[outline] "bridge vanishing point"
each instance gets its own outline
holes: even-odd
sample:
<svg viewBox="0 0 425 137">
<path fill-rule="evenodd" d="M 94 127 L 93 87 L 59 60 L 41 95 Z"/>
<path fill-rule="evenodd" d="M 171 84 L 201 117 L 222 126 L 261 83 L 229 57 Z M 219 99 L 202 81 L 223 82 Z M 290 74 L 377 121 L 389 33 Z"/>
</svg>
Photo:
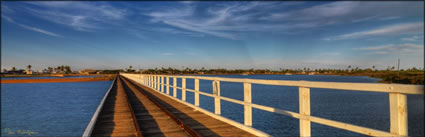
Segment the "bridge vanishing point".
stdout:
<svg viewBox="0 0 425 137">
<path fill-rule="evenodd" d="M 407 112 L 407 99 L 406 94 L 424 94 L 424 85 L 418 85 L 363 83 L 323 82 L 297 81 L 248 79 L 192 76 L 158 75 L 132 74 L 121 73 L 115 79 L 99 105 L 84 133 L 82 137 L 97 136 L 207 136 L 270 136 L 270 135 L 252 127 L 252 108 L 288 116 L 294 118 L 299 119 L 299 127 L 300 136 L 311 136 L 311 122 L 313 122 L 332 127 L 372 136 L 408 136 Z M 310 115 L 310 88 L 324 88 L 329 89 L 352 90 L 355 92 L 367 91 L 365 92 L 381 92 L 388 93 L 389 97 L 390 125 L 390 131 L 383 131 L 341 122 L 317 117 Z M 256 84 L 282 86 L 290 86 L 299 87 L 299 113 L 252 103 L 251 84 Z M 244 122 L 243 124 L 221 116 L 221 100 L 239 104 L 244 106 Z M 239 100 L 226 97 L 220 95 L 220 81 L 227 82 L 231 82 L 243 84 L 244 96 L 244 100 Z M 214 98 L 214 113 L 199 107 L 199 94 Z M 199 91 L 199 80 L 206 80 L 212 82 L 213 94 Z M 186 102 L 186 92 L 194 92 L 194 104 Z M 194 89 L 190 89 L 186 88 L 186 79 L 194 79 Z M 181 89 L 181 99 L 177 98 L 177 89 Z M 177 79 L 181 79 L 181 87 L 177 87 Z M 170 79 L 174 81 L 170 85 Z M 172 97 L 169 91 L 172 90 Z"/>
</svg>

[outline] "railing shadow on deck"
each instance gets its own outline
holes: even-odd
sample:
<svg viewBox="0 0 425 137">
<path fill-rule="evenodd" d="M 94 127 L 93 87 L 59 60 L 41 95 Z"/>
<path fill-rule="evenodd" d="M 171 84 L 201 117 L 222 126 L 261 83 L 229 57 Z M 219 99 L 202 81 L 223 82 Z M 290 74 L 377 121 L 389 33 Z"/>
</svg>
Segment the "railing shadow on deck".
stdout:
<svg viewBox="0 0 425 137">
<path fill-rule="evenodd" d="M 141 91 L 146 95 L 155 100 L 159 103 L 164 107 L 170 111 L 181 114 L 183 116 L 177 116 L 180 117 L 184 116 L 182 117 L 188 118 L 184 120 L 187 121 L 188 121 L 197 126 L 203 129 L 209 129 L 203 125 L 196 120 L 187 115 L 176 108 L 169 104 L 168 104 L 161 99 L 157 97 L 148 91 L 148 90 L 153 91 L 155 90 L 150 89 L 146 89 L 142 87 L 135 85 L 135 83 L 131 83 L 129 84 L 133 84 L 133 86 Z M 206 134 L 210 136 L 220 136 L 214 132 L 210 130 L 203 130 L 203 134 Z"/>
<path fill-rule="evenodd" d="M 215 114 L 220 116 L 221 110 L 220 100 L 223 100 L 242 105 L 244 106 L 244 125 L 248 127 L 252 127 L 252 108 L 253 108 L 289 116 L 300 120 L 300 136 L 311 136 L 311 122 L 313 122 L 366 135 L 375 136 L 408 136 L 407 113 L 407 99 L 406 94 L 424 94 L 424 85 L 387 84 L 367 83 L 324 82 L 297 81 L 279 80 L 269 80 L 251 79 L 229 78 L 213 77 L 191 76 L 157 75 L 133 74 L 124 74 L 121 75 L 166 95 L 170 95 L 170 88 L 173 88 L 173 97 L 176 98 L 176 90 L 181 88 L 181 101 L 186 102 L 186 91 L 193 92 L 195 100 L 194 106 L 199 107 L 199 94 L 214 98 Z M 355 125 L 317 117 L 310 115 L 310 88 L 318 88 L 335 89 L 356 91 L 379 92 L 389 93 L 390 115 L 390 131 L 388 132 Z M 252 103 L 251 90 L 251 84 L 273 85 L 282 86 L 294 86 L 299 88 L 299 113 L 294 112 L 257 104 Z M 240 83 L 243 83 L 244 95 L 244 99 L 243 101 L 221 96 L 220 95 L 220 81 Z M 199 91 L 199 80 L 208 80 L 212 81 L 213 89 L 213 94 L 203 92 Z M 194 89 L 186 89 L 186 79 L 194 79 Z M 177 79 L 181 79 L 181 87 L 177 87 Z M 173 84 L 169 85 L 170 78 L 173 78 Z M 166 91 L 163 90 L 165 86 Z"/>
</svg>

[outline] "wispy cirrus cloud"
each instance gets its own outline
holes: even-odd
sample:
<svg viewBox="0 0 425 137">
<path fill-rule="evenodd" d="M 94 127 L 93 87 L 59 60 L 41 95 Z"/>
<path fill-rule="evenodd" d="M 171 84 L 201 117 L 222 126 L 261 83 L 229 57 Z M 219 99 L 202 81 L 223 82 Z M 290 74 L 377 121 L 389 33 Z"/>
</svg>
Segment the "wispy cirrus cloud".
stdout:
<svg viewBox="0 0 425 137">
<path fill-rule="evenodd" d="M 359 48 L 355 48 L 355 50 L 359 50 L 368 52 L 370 54 L 383 54 L 400 53 L 406 53 L 410 54 L 415 53 L 421 53 L 423 54 L 424 49 L 424 45 L 421 45 L 409 43 L 404 43 L 406 44 L 391 44 L 376 46 L 367 47 Z"/>
<path fill-rule="evenodd" d="M 145 15 L 152 17 L 151 21 L 155 23 L 160 22 L 168 25 L 186 30 L 215 36 L 230 39 L 238 39 L 236 32 L 257 31 L 264 31 L 280 29 L 286 29 L 288 26 L 282 25 L 272 24 L 268 26 L 265 26 L 260 23 L 253 22 L 256 18 L 256 16 L 260 16 L 264 13 L 258 11 L 254 12 L 251 11 L 261 7 L 272 7 L 276 6 L 274 2 L 248 2 L 250 3 L 244 2 L 246 3 L 234 3 L 226 5 L 217 5 L 202 9 L 198 8 L 197 9 L 195 4 L 187 4 L 182 7 L 178 8 L 173 8 L 165 10 L 159 11 L 153 11 Z M 204 13 L 203 17 L 200 19 L 198 13 Z"/>
<path fill-rule="evenodd" d="M 76 30 L 81 31 L 91 31 L 102 28 L 101 26 L 104 24 L 113 24 L 114 21 L 119 21 L 124 20 L 127 14 L 127 10 L 114 7 L 109 5 L 105 3 L 77 2 L 26 2 L 29 4 L 37 6 L 39 8 L 27 8 L 30 14 L 32 14 L 38 17 L 54 23 L 68 26 Z"/>
<path fill-rule="evenodd" d="M 159 55 L 167 56 L 171 56 L 175 55 L 175 53 L 171 53 L 167 52 L 166 53 L 162 53 Z"/>
<path fill-rule="evenodd" d="M 260 18 L 264 20 L 275 21 L 310 21 L 315 22 L 319 24 L 328 24 L 334 22 L 338 23 L 359 22 L 373 20 L 388 20 L 401 18 L 403 16 L 423 16 L 423 11 L 419 10 L 423 8 L 423 3 L 419 2 L 358 2 L 345 1 L 341 2 L 335 2 L 327 3 L 306 8 L 293 10 L 292 11 L 277 13 L 271 13 L 268 15 Z M 406 7 L 412 7 L 407 9 Z"/>
<path fill-rule="evenodd" d="M 326 38 L 323 40 L 337 40 L 352 39 L 370 36 L 380 36 L 391 35 L 410 34 L 423 33 L 424 25 L 424 23 L 422 22 L 417 22 L 413 23 L 397 24 L 395 25 L 387 26 L 380 28 L 364 31 L 350 33 L 332 37 Z"/>
<path fill-rule="evenodd" d="M 401 38 L 402 41 L 410 41 L 411 42 L 423 40 L 422 41 L 424 40 L 424 35 L 413 35 L 415 36 Z"/>
<path fill-rule="evenodd" d="M 13 23 L 25 29 L 41 33 L 47 35 L 57 37 L 62 37 L 62 36 L 53 32 L 52 32 L 42 29 L 35 27 L 30 26 L 18 23 L 16 21 L 9 17 L 5 15 L 0 16 L 8 21 L 8 22 Z"/>
<path fill-rule="evenodd" d="M 216 4 L 212 4 L 206 8 L 198 8 L 198 3 L 185 4 L 180 7 L 174 7 L 169 9 L 157 11 L 152 11 L 146 15 L 151 17 L 154 23 L 161 22 L 165 24 L 187 30 L 230 39 L 238 39 L 238 32 L 281 32 L 288 33 L 292 30 L 302 31 L 302 29 L 315 28 L 332 25 L 346 23 L 361 22 L 374 20 L 379 21 L 393 20 L 402 18 L 406 16 L 424 16 L 420 10 L 424 6 L 414 2 L 389 2 L 385 3 L 379 2 L 334 2 L 317 5 L 309 7 L 285 9 L 284 7 L 295 6 L 302 3 L 294 2 L 251 2 L 229 3 L 226 5 Z M 345 37 L 354 37 L 361 34 L 353 34 L 354 35 Z M 407 9 L 404 7 L 412 7 Z"/>
<path fill-rule="evenodd" d="M 19 26 L 20 26 L 28 30 L 30 30 L 41 33 L 47 35 L 57 37 L 63 37 L 60 35 L 55 33 L 42 29 L 38 28 L 25 25 L 20 24 Z"/>
<path fill-rule="evenodd" d="M 13 19 L 7 16 L 2 14 L 1 17 L 8 21 L 8 22 L 15 23 L 16 23 Z"/>
</svg>

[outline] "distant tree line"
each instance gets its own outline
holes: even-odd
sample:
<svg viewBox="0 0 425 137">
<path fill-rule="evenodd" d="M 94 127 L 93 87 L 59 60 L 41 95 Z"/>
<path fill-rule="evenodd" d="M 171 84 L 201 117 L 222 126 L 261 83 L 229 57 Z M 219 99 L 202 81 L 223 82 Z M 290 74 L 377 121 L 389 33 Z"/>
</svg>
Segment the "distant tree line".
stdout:
<svg viewBox="0 0 425 137">
<path fill-rule="evenodd" d="M 350 65 L 345 69 L 312 69 L 308 68 L 288 69 L 271 70 L 269 69 L 227 69 L 222 68 L 212 69 L 206 69 L 203 67 L 200 69 L 189 68 L 187 67 L 184 69 L 177 69 L 169 67 L 165 68 L 146 69 L 135 71 L 131 66 L 127 68 L 123 72 L 131 73 L 152 74 L 161 74 L 180 75 L 184 74 L 189 75 L 194 74 L 192 75 L 209 74 L 213 75 L 230 74 L 301 74 L 324 75 L 336 75 L 359 76 L 368 76 L 382 79 L 381 83 L 382 82 L 389 83 L 417 84 L 424 84 L 424 69 L 419 69 L 415 67 L 404 69 L 397 70 L 393 67 L 388 66 L 386 69 L 376 69 L 375 65 L 370 68 L 362 69 L 358 67 L 353 67 Z"/>
<path fill-rule="evenodd" d="M 282 69 L 277 70 L 263 69 L 226 69 L 222 68 L 212 69 L 206 69 L 203 67 L 200 69 L 195 69 L 186 67 L 185 69 L 177 69 L 169 67 L 165 68 L 163 67 L 159 69 L 158 68 L 152 69 L 145 69 L 137 71 L 131 67 L 124 69 L 126 73 L 127 72 L 132 73 L 155 74 L 212 74 L 283 74 L 290 73 L 295 74 L 315 72 L 315 74 L 328 73 L 336 74 L 341 73 L 347 74 L 362 73 L 374 73 L 393 72 L 398 71 L 391 67 L 386 68 L 388 69 L 377 70 L 374 65 L 372 68 L 362 69 L 357 67 L 355 68 L 348 67 L 348 69 L 312 69 L 308 68 L 298 69 Z M 414 67 L 407 69 L 400 69 L 400 72 L 424 72 L 424 69 L 418 69 Z"/>
<path fill-rule="evenodd" d="M 68 74 L 72 73 L 71 67 L 68 65 L 59 65 L 61 66 L 54 67 L 50 67 L 50 66 L 44 69 L 43 68 L 43 72 L 48 73 L 63 73 Z M 32 65 L 27 65 L 27 70 L 31 71 Z M 9 70 L 12 71 L 16 71 L 19 70 L 15 67 L 13 67 Z"/>
</svg>

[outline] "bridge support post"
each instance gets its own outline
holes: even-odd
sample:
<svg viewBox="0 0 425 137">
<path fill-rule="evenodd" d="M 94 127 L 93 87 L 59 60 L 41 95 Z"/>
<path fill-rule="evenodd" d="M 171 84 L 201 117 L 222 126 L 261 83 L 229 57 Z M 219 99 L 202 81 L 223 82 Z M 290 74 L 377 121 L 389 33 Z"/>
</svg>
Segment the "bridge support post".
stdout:
<svg viewBox="0 0 425 137">
<path fill-rule="evenodd" d="M 251 83 L 245 83 L 243 84 L 244 88 L 244 124 L 247 126 L 252 126 L 252 109 L 251 105 L 252 101 L 251 86 Z"/>
<path fill-rule="evenodd" d="M 220 81 L 216 80 L 214 80 L 213 83 L 213 89 L 215 109 L 215 114 L 220 115 L 221 113 L 221 104 L 219 96 L 220 98 Z"/>
<path fill-rule="evenodd" d="M 300 136 L 311 136 L 311 122 L 308 116 L 310 116 L 310 89 L 308 88 L 303 87 L 299 87 L 299 101 L 300 125 Z"/>
<path fill-rule="evenodd" d="M 170 85 L 169 84 L 169 79 L 170 81 L 169 76 L 167 76 L 166 79 L 166 94 L 169 95 L 170 94 L 169 89 Z"/>
<path fill-rule="evenodd" d="M 396 134 L 402 136 L 408 136 L 408 122 L 407 103 L 407 99 L 406 95 L 398 93 L 389 93 L 390 113 L 390 133 Z"/>
<path fill-rule="evenodd" d="M 194 96 L 195 102 L 195 106 L 198 106 L 199 108 L 199 79 L 194 79 L 195 92 Z"/>
<path fill-rule="evenodd" d="M 164 80 L 164 76 L 161 76 L 161 85 L 160 83 L 161 87 L 161 92 L 164 93 L 164 82 L 165 84 Z"/>
<path fill-rule="evenodd" d="M 181 92 L 182 96 L 181 95 L 182 101 L 186 101 L 186 78 L 182 78 L 182 88 Z"/>
</svg>

